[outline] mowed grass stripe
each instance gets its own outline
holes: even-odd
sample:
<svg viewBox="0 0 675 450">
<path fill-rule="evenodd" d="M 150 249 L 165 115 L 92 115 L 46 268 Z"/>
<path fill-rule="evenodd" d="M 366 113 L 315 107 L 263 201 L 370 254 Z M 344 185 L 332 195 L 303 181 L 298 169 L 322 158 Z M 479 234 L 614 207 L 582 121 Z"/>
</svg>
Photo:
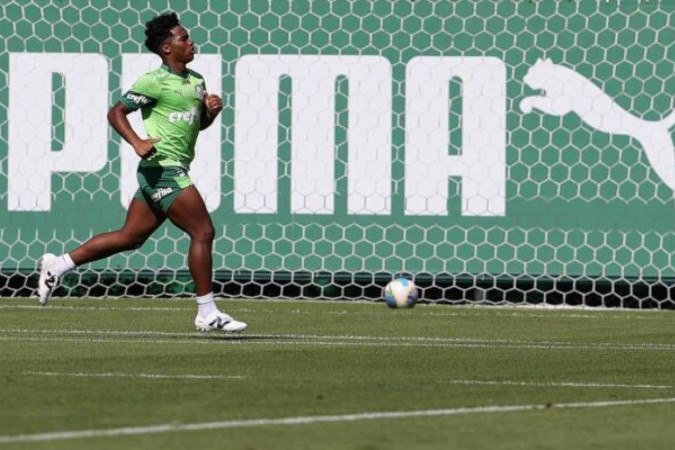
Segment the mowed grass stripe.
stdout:
<svg viewBox="0 0 675 450">
<path fill-rule="evenodd" d="M 423 304 L 414 309 L 414 316 L 445 317 L 459 317 L 484 313 L 494 317 L 539 318 L 599 319 L 638 320 L 647 319 L 664 312 L 659 310 L 640 309 L 622 310 L 614 308 L 591 307 L 551 306 L 546 307 L 515 305 L 445 305 Z M 89 299 L 68 299 L 67 303 L 76 303 L 76 305 L 61 305 L 51 304 L 47 306 L 22 304 L 0 304 L 0 309 L 33 310 L 45 311 L 58 310 L 103 312 L 108 311 L 160 312 L 195 312 L 194 299 L 172 300 L 163 300 L 163 302 L 173 303 L 173 306 L 126 306 L 112 305 L 112 303 L 125 301 L 120 299 L 111 300 Z M 386 308 L 382 302 L 353 301 L 344 307 L 356 306 L 364 307 L 356 311 L 344 309 L 323 311 L 313 311 L 297 308 L 284 311 L 284 314 L 295 315 L 336 315 L 377 316 L 397 313 L 397 311 Z M 246 306 L 233 305 L 229 302 L 245 303 L 260 303 L 264 300 L 237 299 L 239 300 L 221 300 L 217 302 L 221 308 L 239 313 L 272 314 L 279 314 L 279 310 L 252 309 Z M 307 305 L 344 306 L 329 300 L 274 300 L 275 304 L 286 305 L 296 303 L 303 306 Z M 84 303 L 97 303 L 96 306 L 85 306 Z M 142 299 L 138 302 L 153 302 L 154 300 Z"/>
<path fill-rule="evenodd" d="M 197 345 L 223 345 L 227 344 L 238 345 L 296 346 L 302 345 L 306 346 L 361 347 L 401 347 L 446 348 L 498 349 L 515 350 L 559 350 L 604 351 L 663 351 L 670 352 L 675 350 L 672 346 L 665 346 L 657 345 L 653 347 L 642 345 L 624 344 L 626 345 L 599 346 L 591 344 L 557 345 L 551 343 L 533 344 L 506 343 L 498 342 L 493 343 L 451 342 L 444 343 L 434 342 L 379 342 L 345 341 L 336 340 L 332 341 L 274 339 L 258 340 L 246 339 L 236 336 L 196 336 L 192 339 L 118 339 L 87 337 L 62 337 L 0 336 L 0 341 L 33 342 L 105 343 L 112 344 L 122 343 L 137 344 L 174 344 Z"/>
<path fill-rule="evenodd" d="M 6 328 L 0 330 L 0 340 L 12 340 L 8 335 L 17 334 L 21 335 L 42 334 L 63 335 L 64 339 L 73 340 L 72 336 L 105 336 L 128 337 L 130 339 L 116 340 L 108 340 L 112 342 L 164 342 L 153 338 L 164 338 L 169 337 L 178 338 L 168 342 L 194 342 L 200 339 L 219 341 L 234 341 L 238 343 L 303 344 L 308 342 L 322 344 L 405 346 L 491 348 L 496 347 L 505 348 L 564 349 L 675 351 L 675 344 L 647 343 L 573 342 L 569 341 L 489 339 L 427 337 L 349 335 L 285 334 L 245 333 L 229 334 L 189 332 L 168 332 L 144 330 L 90 330 L 72 329 L 68 330 L 50 329 Z M 151 339 L 134 340 L 133 337 L 147 337 Z M 193 340 L 178 340 L 181 338 L 193 338 Z"/>
<path fill-rule="evenodd" d="M 140 427 L 130 427 L 110 429 L 67 431 L 8 436 L 0 436 L 0 443 L 36 442 L 98 437 L 110 437 L 188 431 L 199 431 L 219 429 L 271 426 L 293 426 L 323 423 L 357 422 L 372 420 L 390 420 L 420 417 L 433 417 L 478 414 L 512 413 L 550 409 L 565 409 L 606 408 L 627 406 L 665 404 L 675 403 L 675 398 L 667 397 L 661 398 L 581 402 L 550 404 L 507 405 L 496 405 L 427 410 L 370 412 L 338 415 L 285 417 L 281 418 L 266 418 L 183 424 L 174 423 Z"/>
</svg>

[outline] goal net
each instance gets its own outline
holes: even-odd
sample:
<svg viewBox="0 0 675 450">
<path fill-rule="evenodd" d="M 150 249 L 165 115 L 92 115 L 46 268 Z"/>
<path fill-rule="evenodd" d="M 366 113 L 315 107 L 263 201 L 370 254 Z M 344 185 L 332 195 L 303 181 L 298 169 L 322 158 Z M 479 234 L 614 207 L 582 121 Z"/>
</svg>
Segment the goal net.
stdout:
<svg viewBox="0 0 675 450">
<path fill-rule="evenodd" d="M 106 111 L 142 73 L 158 66 L 160 60 L 143 47 L 145 21 L 173 6 L 199 49 L 191 68 L 203 74 L 209 91 L 222 95 L 225 106 L 218 123 L 201 134 L 191 175 L 203 195 L 215 225 L 214 266 L 217 296 L 381 299 L 383 285 L 397 275 L 415 279 L 425 301 L 675 308 L 675 153 L 673 137 L 675 88 L 673 30 L 675 2 L 668 0 L 549 1 L 301 0 L 209 2 L 60 0 L 18 0 L 0 4 L 0 296 L 31 296 L 36 284 L 35 262 L 44 252 L 63 254 L 98 233 L 120 228 L 135 187 L 135 153 L 106 125 Z M 81 267 L 64 278 L 56 296 L 184 296 L 193 291 L 187 267 L 188 237 L 166 224 L 139 249 Z M 139 114 L 133 114 L 131 123 L 142 131 Z"/>
</svg>

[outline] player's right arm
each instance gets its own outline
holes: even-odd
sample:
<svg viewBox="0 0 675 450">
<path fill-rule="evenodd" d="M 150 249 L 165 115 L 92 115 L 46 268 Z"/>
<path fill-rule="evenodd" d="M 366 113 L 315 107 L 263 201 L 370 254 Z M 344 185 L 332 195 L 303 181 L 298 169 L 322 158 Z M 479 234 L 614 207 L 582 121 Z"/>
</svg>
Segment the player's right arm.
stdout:
<svg viewBox="0 0 675 450">
<path fill-rule="evenodd" d="M 151 108 L 155 106 L 161 95 L 162 87 L 156 70 L 143 74 L 110 110 L 107 117 L 110 124 L 120 135 L 120 136 L 132 146 L 139 157 L 146 159 L 157 153 L 154 144 L 161 139 L 157 136 L 150 136 L 146 139 L 141 138 L 135 131 L 130 124 L 127 117 L 131 112 L 144 108 Z"/>
<path fill-rule="evenodd" d="M 139 157 L 144 159 L 153 155 L 156 151 L 153 145 L 161 139 L 155 138 L 142 139 L 135 131 L 128 120 L 127 115 L 135 111 L 121 102 L 117 102 L 109 111 L 107 115 L 108 122 L 122 138 L 132 146 Z"/>
</svg>

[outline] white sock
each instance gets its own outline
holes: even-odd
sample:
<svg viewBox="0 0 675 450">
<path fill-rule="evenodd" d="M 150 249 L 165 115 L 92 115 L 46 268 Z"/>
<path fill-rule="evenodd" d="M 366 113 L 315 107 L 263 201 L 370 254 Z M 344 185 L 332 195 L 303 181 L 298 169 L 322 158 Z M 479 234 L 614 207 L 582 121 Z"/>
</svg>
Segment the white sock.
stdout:
<svg viewBox="0 0 675 450">
<path fill-rule="evenodd" d="M 202 296 L 195 297 L 197 301 L 198 307 L 198 314 L 202 317 L 206 317 L 210 314 L 218 310 L 216 305 L 214 296 L 212 292 Z"/>
<path fill-rule="evenodd" d="M 59 277 L 68 272 L 74 269 L 76 266 L 72 259 L 68 253 L 58 256 L 55 261 L 52 269 L 55 275 L 59 276 Z"/>
</svg>

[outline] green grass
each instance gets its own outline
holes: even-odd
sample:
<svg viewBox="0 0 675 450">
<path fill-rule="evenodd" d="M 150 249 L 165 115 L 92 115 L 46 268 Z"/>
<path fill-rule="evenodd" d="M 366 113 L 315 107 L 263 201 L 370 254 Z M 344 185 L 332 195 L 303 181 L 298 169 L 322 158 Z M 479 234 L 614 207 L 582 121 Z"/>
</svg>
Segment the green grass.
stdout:
<svg viewBox="0 0 675 450">
<path fill-rule="evenodd" d="M 512 308 L 479 308 L 423 305 L 411 310 L 390 310 L 382 304 L 300 301 L 219 301 L 220 308 L 249 323 L 249 330 L 241 335 L 198 334 L 193 329 L 194 300 L 54 300 L 46 309 L 27 299 L 0 299 L 0 449 L 152 449 L 220 448 L 237 449 L 567 449 L 574 448 L 615 449 L 671 449 L 675 437 L 675 313 L 664 311 L 553 310 Z M 426 416 L 364 417 L 358 414 L 426 411 Z M 257 419 L 285 419 L 306 417 L 308 423 L 252 422 Z M 7 436 L 42 436 L 42 441 L 19 442 Z M 196 424 L 195 429 L 168 429 L 179 424 Z M 73 437 L 45 434 L 74 431 Z M 91 437 L 82 437 L 82 430 L 95 430 Z M 123 435 L 121 428 L 131 428 L 133 434 Z M 168 426 L 157 430 L 138 427 Z"/>
</svg>

